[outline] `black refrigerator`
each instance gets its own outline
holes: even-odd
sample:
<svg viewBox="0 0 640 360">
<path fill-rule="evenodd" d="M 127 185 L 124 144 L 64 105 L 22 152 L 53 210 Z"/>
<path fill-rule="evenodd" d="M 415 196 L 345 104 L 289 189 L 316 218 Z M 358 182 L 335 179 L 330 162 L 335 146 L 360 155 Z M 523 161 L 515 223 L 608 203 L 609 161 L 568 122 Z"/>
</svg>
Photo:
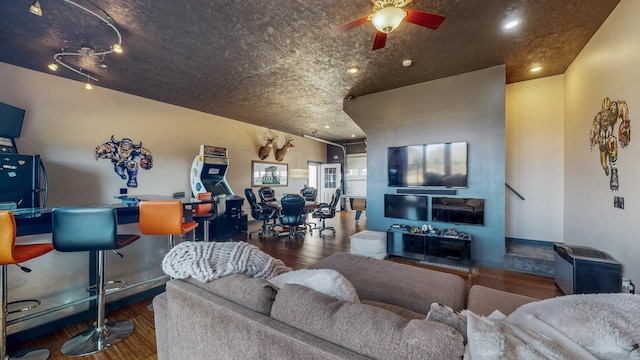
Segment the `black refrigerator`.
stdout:
<svg viewBox="0 0 640 360">
<path fill-rule="evenodd" d="M 47 190 L 47 185 L 46 172 L 39 155 L 0 154 L 0 209 L 8 210 L 18 208 L 30 208 L 46 206 Z"/>
</svg>

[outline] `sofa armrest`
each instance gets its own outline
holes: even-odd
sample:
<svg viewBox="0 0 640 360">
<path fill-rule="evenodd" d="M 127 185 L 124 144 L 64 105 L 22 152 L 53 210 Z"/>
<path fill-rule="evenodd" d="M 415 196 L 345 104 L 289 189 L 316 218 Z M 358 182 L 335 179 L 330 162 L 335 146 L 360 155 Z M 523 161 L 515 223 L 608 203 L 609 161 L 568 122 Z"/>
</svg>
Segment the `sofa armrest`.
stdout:
<svg viewBox="0 0 640 360">
<path fill-rule="evenodd" d="M 539 299 L 523 295 L 511 293 L 486 287 L 479 285 L 473 285 L 469 291 L 467 309 L 476 314 L 487 316 L 497 309 L 505 315 L 508 315 L 524 304 L 535 301 L 538 301 Z"/>
<path fill-rule="evenodd" d="M 169 324 L 167 317 L 167 295 L 165 291 L 153 298 L 154 319 L 158 360 L 169 360 L 169 347 L 170 343 L 168 334 Z"/>
<path fill-rule="evenodd" d="M 354 285 L 360 299 L 380 302 L 400 306 L 415 312 L 426 315 L 432 303 L 437 302 L 448 306 L 458 311 L 462 310 L 466 302 L 466 288 L 465 281 L 459 276 L 452 274 L 430 270 L 418 267 L 347 253 L 335 253 L 308 267 L 312 269 L 334 269 L 343 275 Z"/>
</svg>

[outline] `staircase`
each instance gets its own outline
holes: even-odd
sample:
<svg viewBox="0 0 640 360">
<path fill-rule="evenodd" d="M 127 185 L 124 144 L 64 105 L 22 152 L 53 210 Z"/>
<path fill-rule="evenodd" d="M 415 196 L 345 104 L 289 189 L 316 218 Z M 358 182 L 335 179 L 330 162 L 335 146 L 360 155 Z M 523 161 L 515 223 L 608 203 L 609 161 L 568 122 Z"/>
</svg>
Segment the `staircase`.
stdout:
<svg viewBox="0 0 640 360">
<path fill-rule="evenodd" d="M 553 243 L 548 242 L 530 241 L 526 241 L 511 239 L 506 239 L 506 253 L 504 257 L 504 269 L 512 271 L 526 273 L 554 278 L 554 264 Z"/>
</svg>

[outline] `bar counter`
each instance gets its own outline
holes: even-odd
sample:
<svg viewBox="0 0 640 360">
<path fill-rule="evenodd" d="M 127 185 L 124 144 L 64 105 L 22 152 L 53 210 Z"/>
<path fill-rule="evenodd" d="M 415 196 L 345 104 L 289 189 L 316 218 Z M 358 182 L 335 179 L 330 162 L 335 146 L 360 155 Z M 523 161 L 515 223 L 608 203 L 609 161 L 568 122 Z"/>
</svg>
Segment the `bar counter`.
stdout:
<svg viewBox="0 0 640 360">
<path fill-rule="evenodd" d="M 8 288 L 9 302 L 28 299 L 38 299 L 42 304 L 33 310 L 8 315 L 8 340 L 20 342 L 28 340 L 80 321 L 95 317 L 95 292 L 88 292 L 86 287 L 96 283 L 96 252 L 59 252 L 55 250 L 20 265 L 33 270 L 28 274 L 16 266 L 8 266 Z M 152 296 L 163 291 L 168 277 L 162 272 L 161 263 L 168 250 L 167 237 L 143 235 L 139 232 L 138 219 L 138 207 L 125 204 L 96 205 L 96 206 L 116 208 L 118 220 L 118 234 L 137 234 L 141 236 L 138 240 L 126 247 L 116 250 L 123 255 L 122 259 L 112 251 L 106 251 L 106 273 L 105 277 L 107 281 L 118 280 L 125 281 L 129 286 L 119 289 L 107 287 L 107 312 L 115 309 Z M 51 242 L 51 208 L 13 209 L 17 227 L 17 235 L 16 244 Z"/>
</svg>

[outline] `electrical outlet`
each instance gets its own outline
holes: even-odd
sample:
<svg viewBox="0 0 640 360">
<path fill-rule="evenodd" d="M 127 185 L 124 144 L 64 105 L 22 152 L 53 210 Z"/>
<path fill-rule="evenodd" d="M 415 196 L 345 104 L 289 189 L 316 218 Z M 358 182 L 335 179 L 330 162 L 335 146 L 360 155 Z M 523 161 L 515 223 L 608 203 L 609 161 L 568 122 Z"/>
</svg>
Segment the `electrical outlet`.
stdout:
<svg viewBox="0 0 640 360">
<path fill-rule="evenodd" d="M 624 197 L 614 196 L 614 207 L 617 208 L 624 209 Z"/>
</svg>

